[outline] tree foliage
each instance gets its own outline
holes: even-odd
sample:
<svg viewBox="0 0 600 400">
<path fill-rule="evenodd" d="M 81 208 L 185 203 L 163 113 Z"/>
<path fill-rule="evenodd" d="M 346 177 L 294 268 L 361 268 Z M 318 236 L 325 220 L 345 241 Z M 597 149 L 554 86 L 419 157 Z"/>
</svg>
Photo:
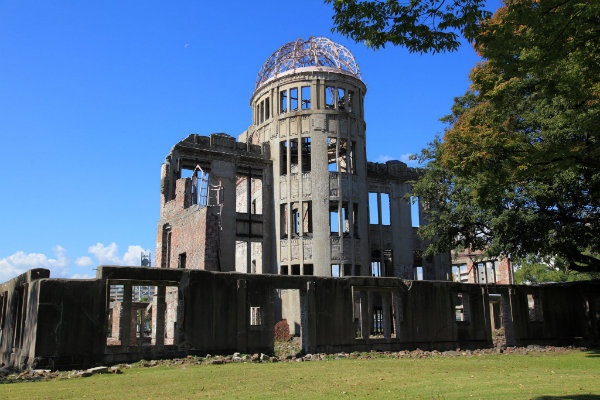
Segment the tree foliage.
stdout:
<svg viewBox="0 0 600 400">
<path fill-rule="evenodd" d="M 514 274 L 516 284 L 534 284 L 548 282 L 565 282 L 585 280 L 596 279 L 600 277 L 599 273 L 584 273 L 570 270 L 564 260 L 560 259 L 542 260 L 537 257 L 530 256 L 522 260 L 515 260 L 518 265 Z"/>
<path fill-rule="evenodd" d="M 383 47 L 388 43 L 403 46 L 412 52 L 439 52 L 456 50 L 460 44 L 461 35 L 471 40 L 476 36 L 479 21 L 490 16 L 490 13 L 484 10 L 485 0 L 411 0 L 404 2 L 390 0 L 385 1 L 325 0 L 326 3 L 333 4 L 335 31 L 347 36 L 356 41 L 363 42 L 368 46 L 377 49 Z"/>
<path fill-rule="evenodd" d="M 421 234 L 433 241 L 430 251 L 446 251 L 456 247 L 486 250 L 493 255 L 503 253 L 512 257 L 525 257 L 530 254 L 562 258 L 570 270 L 600 272 L 600 2 L 593 0 L 507 0 L 494 16 L 482 22 L 474 45 L 484 60 L 471 71 L 471 88 L 465 95 L 455 100 L 451 115 L 445 118 L 449 125 L 442 140 L 437 140 L 421 153 L 421 160 L 427 164 L 424 178 L 414 186 L 414 192 L 427 206 L 429 224 L 421 229 Z"/>
</svg>

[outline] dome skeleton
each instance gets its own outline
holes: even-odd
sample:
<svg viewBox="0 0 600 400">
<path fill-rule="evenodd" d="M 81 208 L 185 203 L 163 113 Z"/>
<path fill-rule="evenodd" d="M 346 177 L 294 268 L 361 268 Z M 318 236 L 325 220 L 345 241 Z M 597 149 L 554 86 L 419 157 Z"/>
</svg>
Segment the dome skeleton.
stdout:
<svg viewBox="0 0 600 400">
<path fill-rule="evenodd" d="M 324 37 L 311 37 L 307 40 L 301 39 L 283 45 L 272 54 L 263 65 L 257 76 L 256 87 L 257 88 L 270 79 L 288 71 L 299 68 L 310 67 L 324 67 L 333 68 L 340 70 L 360 79 L 361 76 L 358 65 L 353 55 L 347 48 Z"/>
</svg>

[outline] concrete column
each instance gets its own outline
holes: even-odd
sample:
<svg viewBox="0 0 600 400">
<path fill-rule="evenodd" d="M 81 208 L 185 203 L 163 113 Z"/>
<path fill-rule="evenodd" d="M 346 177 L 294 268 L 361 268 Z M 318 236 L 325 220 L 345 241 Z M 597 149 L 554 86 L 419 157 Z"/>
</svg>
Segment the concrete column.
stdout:
<svg viewBox="0 0 600 400">
<path fill-rule="evenodd" d="M 402 300 L 400 293 L 394 293 L 393 296 L 394 317 L 394 327 L 396 339 L 401 339 L 401 325 L 403 317 Z"/>
<path fill-rule="evenodd" d="M 390 302 L 391 293 L 382 293 L 382 298 L 383 320 L 383 335 L 385 339 L 391 339 L 391 332 L 392 316 L 390 312 L 391 310 L 391 300 Z"/>
<path fill-rule="evenodd" d="M 132 314 L 131 310 L 132 304 L 132 285 L 129 283 L 125 283 L 123 291 L 123 298 L 120 317 L 119 336 L 120 341 L 122 346 L 127 346 L 131 345 L 131 330 Z"/>
<path fill-rule="evenodd" d="M 368 342 L 370 334 L 370 311 L 369 292 L 364 291 L 360 291 L 360 301 L 361 323 L 361 335 L 363 340 Z"/>
<path fill-rule="evenodd" d="M 301 291 L 300 295 L 301 317 L 301 328 L 302 348 L 303 352 L 307 354 L 317 352 L 317 340 L 316 325 L 317 321 L 316 302 L 315 298 L 316 294 L 316 285 L 314 281 L 309 281 L 306 286 L 306 292 Z"/>
<path fill-rule="evenodd" d="M 512 302 L 511 300 L 512 296 L 511 289 L 508 289 L 508 291 L 502 294 L 502 303 L 501 303 L 503 318 L 504 329 L 505 329 L 506 346 L 516 346 L 516 339 L 515 335 L 514 324 L 512 316 Z"/>
<path fill-rule="evenodd" d="M 246 353 L 248 345 L 248 330 L 249 316 L 248 314 L 249 308 L 247 300 L 247 281 L 239 279 L 237 282 L 236 300 L 237 306 L 237 324 L 236 343 L 237 351 Z"/>
<path fill-rule="evenodd" d="M 157 290 L 155 295 L 153 315 L 152 338 L 152 343 L 157 346 L 161 346 L 164 345 L 165 331 L 165 315 L 166 311 L 165 294 L 165 286 L 157 286 Z"/>
</svg>

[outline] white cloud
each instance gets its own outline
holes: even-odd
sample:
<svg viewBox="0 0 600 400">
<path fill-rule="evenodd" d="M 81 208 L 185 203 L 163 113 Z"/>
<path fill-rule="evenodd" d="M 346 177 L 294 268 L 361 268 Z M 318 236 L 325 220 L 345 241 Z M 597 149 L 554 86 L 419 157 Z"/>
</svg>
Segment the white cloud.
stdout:
<svg viewBox="0 0 600 400">
<path fill-rule="evenodd" d="M 418 164 L 417 160 L 414 160 L 410 158 L 415 155 L 413 154 L 415 153 L 405 153 L 400 156 L 400 161 L 401 161 L 405 163 L 409 166 L 413 167 L 418 166 Z"/>
<path fill-rule="evenodd" d="M 0 259 L 0 283 L 5 282 L 31 269 L 40 268 L 50 269 L 50 277 L 67 277 L 77 279 L 86 279 L 93 278 L 95 274 L 92 267 L 100 265 L 140 266 L 141 253 L 145 251 L 140 245 L 129 245 L 125 254 L 121 257 L 117 244 L 113 242 L 107 245 L 99 242 L 88 247 L 89 255 L 77 257 L 73 263 L 67 256 L 67 250 L 60 245 L 53 247 L 51 256 L 41 253 L 26 253 L 22 251 L 18 251 L 11 255 Z"/>
<path fill-rule="evenodd" d="M 94 245 L 89 247 L 88 250 L 98 261 L 98 265 L 112 265 L 135 266 L 139 266 L 140 262 L 141 254 L 144 250 L 140 245 L 129 245 L 127 251 L 123 257 L 120 257 L 117 244 L 113 242 L 108 245 L 99 242 Z"/>
<path fill-rule="evenodd" d="M 43 268 L 50 269 L 53 273 L 53 275 L 64 276 L 68 273 L 69 261 L 66 255 L 66 250 L 61 246 L 57 246 L 53 249 L 54 257 L 50 257 L 41 253 L 27 253 L 19 251 L 7 257 L 0 259 L 0 282 L 4 282 L 15 277 L 20 274 L 30 269 L 39 268 Z"/>
<path fill-rule="evenodd" d="M 75 262 L 76 266 L 81 267 L 88 267 L 93 265 L 93 262 L 91 258 L 87 256 L 83 256 L 76 259 Z"/>
</svg>

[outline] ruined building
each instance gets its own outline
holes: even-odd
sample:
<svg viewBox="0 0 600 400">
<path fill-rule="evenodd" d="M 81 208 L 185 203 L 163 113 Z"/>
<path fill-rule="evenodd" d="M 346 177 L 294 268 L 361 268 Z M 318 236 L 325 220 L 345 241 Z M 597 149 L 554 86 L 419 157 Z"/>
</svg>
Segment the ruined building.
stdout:
<svg viewBox="0 0 600 400">
<path fill-rule="evenodd" d="M 418 171 L 399 161 L 390 161 L 384 164 L 367 162 L 364 111 L 366 88 L 353 55 L 344 47 L 327 39 L 315 37 L 286 44 L 273 53 L 261 68 L 250 103 L 253 111 L 252 125 L 236 139 L 223 133 L 207 136 L 191 135 L 174 146 L 163 164 L 161 178 L 161 217 L 158 225 L 156 263 L 160 267 L 328 277 L 353 276 L 395 277 L 413 279 L 418 272 L 424 279 L 450 280 L 450 256 L 444 255 L 422 260 L 423 244 L 415 233 L 419 222 L 418 212 L 414 214 L 417 221 L 411 221 L 411 203 L 407 196 L 411 180 L 417 179 Z"/>
<path fill-rule="evenodd" d="M 251 100 L 253 123 L 237 140 L 227 134 L 191 135 L 172 148 L 161 168 L 161 198 L 155 267 L 98 266 L 95 279 L 51 279 L 48 269 L 32 269 L 0 285 L 0 364 L 24 368 L 71 368 L 193 354 L 274 353 L 274 326 L 282 317 L 288 320 L 305 353 L 348 351 L 492 347 L 492 329 L 503 326 L 507 345 L 550 344 L 598 344 L 600 340 L 600 281 L 524 286 L 495 284 L 504 279 L 495 262 L 477 267 L 477 280 L 456 266 L 454 281 L 449 255 L 422 258 L 423 243 L 417 238 L 408 194 L 410 181 L 417 178 L 419 172 L 397 161 L 380 164 L 366 162 L 364 107 L 366 89 L 353 56 L 343 47 L 321 37 L 289 43 L 276 51 L 261 68 Z"/>
</svg>

